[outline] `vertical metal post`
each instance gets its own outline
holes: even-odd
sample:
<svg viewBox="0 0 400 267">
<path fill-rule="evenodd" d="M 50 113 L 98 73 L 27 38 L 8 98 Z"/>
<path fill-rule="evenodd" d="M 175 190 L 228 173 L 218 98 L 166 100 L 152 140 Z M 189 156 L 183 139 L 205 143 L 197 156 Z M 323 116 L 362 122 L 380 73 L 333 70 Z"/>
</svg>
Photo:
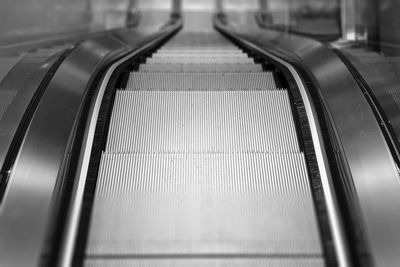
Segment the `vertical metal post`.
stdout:
<svg viewBox="0 0 400 267">
<path fill-rule="evenodd" d="M 217 0 L 215 1 L 216 5 L 216 14 L 223 14 L 224 12 L 224 7 L 223 9 L 224 3 L 223 5 L 223 0 Z"/>
<path fill-rule="evenodd" d="M 273 22 L 271 10 L 269 10 L 269 1 L 267 0 L 258 0 L 258 6 L 259 8 L 257 12 L 256 13 L 256 17 L 258 24 L 259 24 L 263 27 L 274 24 L 273 23 Z"/>
<path fill-rule="evenodd" d="M 140 19 L 140 12 L 138 8 L 138 0 L 129 0 L 128 5 L 127 11 L 126 26 L 135 26 L 139 23 Z"/>
<path fill-rule="evenodd" d="M 346 41 L 355 41 L 357 38 L 357 32 L 356 23 L 357 25 L 356 14 L 357 0 L 342 0 L 340 1 L 341 9 L 341 23 L 342 35 L 342 39 Z"/>
<path fill-rule="evenodd" d="M 262 13 L 265 13 L 269 11 L 268 8 L 268 0 L 261 0 L 257 1 L 259 2 L 259 8 Z"/>
<path fill-rule="evenodd" d="M 174 16 L 181 16 L 182 12 L 182 0 L 172 0 L 171 15 Z"/>
</svg>

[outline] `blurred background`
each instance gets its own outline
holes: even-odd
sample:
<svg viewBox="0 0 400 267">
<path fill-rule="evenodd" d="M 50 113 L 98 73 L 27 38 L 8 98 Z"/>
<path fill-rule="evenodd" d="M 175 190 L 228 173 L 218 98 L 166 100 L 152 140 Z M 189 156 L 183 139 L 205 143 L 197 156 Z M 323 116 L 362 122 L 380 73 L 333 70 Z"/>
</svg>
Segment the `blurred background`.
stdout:
<svg viewBox="0 0 400 267">
<path fill-rule="evenodd" d="M 369 44 L 374 50 L 392 54 L 398 54 L 397 47 L 400 43 L 400 1 L 394 0 L 245 0 L 225 0 L 221 1 L 205 0 L 182 0 L 182 6 L 186 11 L 198 14 L 200 10 L 222 8 L 239 24 L 253 26 L 256 22 L 272 28 L 321 37 L 319 38 L 350 40 Z M 92 32 L 121 27 L 127 24 L 135 24 L 136 14 L 140 14 L 140 24 L 152 24 L 166 20 L 173 2 L 169 0 L 1 0 L 0 5 L 0 46 L 39 38 L 52 37 L 61 34 L 83 32 Z"/>
<path fill-rule="evenodd" d="M 0 81 L 8 96 L 0 98 L 1 115 L 15 98 L 14 83 L 22 90 L 26 81 L 43 66 L 48 67 L 47 60 L 60 51 L 72 49 L 81 42 L 99 36 L 114 36 L 108 31 L 126 31 L 132 39 L 119 36 L 121 43 L 129 43 L 151 27 L 160 32 L 167 23 L 172 24 L 182 14 L 184 29 L 197 32 L 213 30 L 213 14 L 219 17 L 218 23 L 255 37 L 269 36 L 268 41 L 273 45 L 295 42 L 300 39 L 308 44 L 297 49 L 308 52 L 316 47 L 323 47 L 348 70 L 366 97 L 381 125 L 387 125 L 390 130 L 381 131 L 398 140 L 390 140 L 400 152 L 400 0 L 0 0 Z M 321 77 L 325 78 L 337 66 L 328 64 L 329 60 L 321 57 Z M 355 131 L 353 138 L 359 135 L 368 136 L 369 132 Z M 288 45 L 286 53 L 299 52 Z M 138 28 L 131 32 L 130 28 Z M 335 83 L 334 88 L 340 90 Z M 115 43 L 110 41 L 110 47 Z M 360 124 L 366 123 L 360 119 Z M 30 67 L 28 72 L 25 65 Z M 339 118 L 335 123 L 340 124 Z M 26 80 L 22 79 L 23 74 Z"/>
<path fill-rule="evenodd" d="M 387 53 L 397 53 L 394 47 L 400 45 L 400 16 L 400 1 L 394 0 L 245 0 L 224 0 L 220 1 L 206 0 L 182 0 L 182 6 L 185 11 L 198 14 L 203 9 L 210 10 L 220 8 L 229 11 L 229 15 L 239 24 L 249 26 L 258 23 L 272 28 L 315 36 L 324 37 L 330 40 L 334 39 L 351 40 L 370 44 L 373 49 Z M 1 0 L 0 5 L 0 45 L 10 44 L 60 34 L 82 32 L 92 32 L 121 27 L 127 24 L 135 25 L 136 14 L 140 14 L 140 21 L 141 25 L 165 21 L 169 14 L 173 1 L 167 0 Z"/>
<path fill-rule="evenodd" d="M 178 14 L 182 8 L 186 28 L 200 30 L 212 28 L 211 13 L 223 14 L 229 19 L 229 23 L 241 28 L 250 30 L 261 27 L 285 33 L 302 35 L 322 42 L 335 49 L 339 49 L 347 59 L 367 76 L 373 73 L 377 82 L 381 73 L 385 73 L 385 84 L 378 83 L 379 86 L 384 86 L 391 90 L 400 84 L 400 44 L 400 1 L 396 0 L 1 0 L 0 5 L 0 54 L 15 50 L 14 47 L 23 46 L 29 48 L 31 43 L 51 42 L 55 40 L 74 38 L 106 30 L 130 27 L 158 26 L 168 21 L 171 14 Z M 390 78 L 387 73 L 392 73 Z"/>
<path fill-rule="evenodd" d="M 389 91 L 400 84 L 400 44 L 400 1 L 396 0 L 1 0 L 0 5 L 0 51 L 13 51 L 15 46 L 31 48 L 30 43 L 50 42 L 62 39 L 74 38 L 108 30 L 129 27 L 159 26 L 167 21 L 171 14 L 183 12 L 185 18 L 185 28 L 199 31 L 212 28 L 211 13 L 222 14 L 229 19 L 229 23 L 243 29 L 251 30 L 260 27 L 285 33 L 302 35 L 325 43 L 335 49 L 339 49 L 346 58 L 367 76 L 374 73 L 374 82 L 378 81 L 380 73 L 385 73 L 385 84 L 378 83 L 379 86 L 387 87 Z M 387 73 L 392 73 L 390 78 Z"/>
</svg>

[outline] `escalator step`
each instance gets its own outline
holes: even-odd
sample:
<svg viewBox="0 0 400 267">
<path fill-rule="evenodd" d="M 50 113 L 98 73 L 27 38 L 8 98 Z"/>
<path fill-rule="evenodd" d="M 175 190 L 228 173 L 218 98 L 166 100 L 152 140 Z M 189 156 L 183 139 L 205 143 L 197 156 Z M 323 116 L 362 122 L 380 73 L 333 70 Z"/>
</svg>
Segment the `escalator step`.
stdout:
<svg viewBox="0 0 400 267">
<path fill-rule="evenodd" d="M 107 143 L 107 151 L 134 152 L 146 152 L 152 153 L 161 152 L 208 152 L 212 153 L 225 152 L 295 152 L 299 151 L 295 127 L 290 108 L 288 93 L 284 90 L 277 91 L 262 91 L 244 92 L 240 91 L 228 92 L 205 92 L 117 91 L 111 119 L 109 137 Z"/>
<path fill-rule="evenodd" d="M 219 73 L 223 72 L 238 73 L 261 72 L 263 71 L 262 66 L 259 64 L 209 64 L 205 65 L 199 64 L 174 64 L 144 64 L 139 66 L 139 72 L 160 72 L 164 73 L 173 72 L 187 73 L 194 72 L 200 72 Z"/>
<path fill-rule="evenodd" d="M 143 154 L 105 153 L 102 156 L 88 245 L 87 255 L 98 256 L 104 254 L 110 254 L 116 257 L 123 255 L 199 255 L 203 254 L 210 255 L 261 254 L 266 256 L 277 254 L 289 257 L 302 256 L 322 256 L 311 193 L 308 183 L 307 172 L 304 157 L 300 153 L 277 154 Z"/>
<path fill-rule="evenodd" d="M 235 91 L 276 90 L 276 86 L 272 72 L 253 73 L 154 73 L 132 72 L 128 81 L 127 90 L 147 90 L 184 91 Z"/>
<path fill-rule="evenodd" d="M 139 267 L 152 267 L 165 266 L 188 267 L 200 267 L 198 266 L 207 267 L 266 267 L 264 266 L 273 267 L 320 267 L 325 266 L 324 262 L 322 258 L 281 258 L 277 257 L 273 257 L 258 259 L 228 259 L 224 258 L 218 259 L 209 259 L 205 258 L 195 259 L 150 259 L 107 259 L 108 260 L 100 259 L 89 259 L 85 261 L 85 267 L 128 267 L 132 266 Z"/>
<path fill-rule="evenodd" d="M 213 58 L 211 57 L 220 58 L 240 58 L 247 59 L 249 58 L 247 54 L 241 52 L 239 53 L 192 53 L 194 52 L 188 53 L 182 53 L 184 52 L 176 53 L 160 53 L 160 52 L 155 54 L 150 58 L 165 58 L 169 59 L 178 58 L 191 58 L 192 60 L 196 60 L 200 58 Z"/>
<path fill-rule="evenodd" d="M 214 49 L 209 47 L 197 48 L 192 49 L 182 47 L 184 48 L 176 49 L 170 49 L 162 48 L 157 51 L 154 55 L 161 54 L 166 54 L 164 55 L 171 54 L 191 54 L 189 55 L 196 54 L 235 54 L 235 55 L 239 54 L 244 54 L 242 50 L 235 48 L 231 49 L 233 48 L 226 49 L 216 48 Z"/>
<path fill-rule="evenodd" d="M 217 63 L 224 64 L 253 64 L 254 60 L 251 58 L 231 58 L 211 57 L 202 57 L 195 60 L 192 58 L 149 58 L 145 61 L 148 63 L 157 64 L 179 63 L 209 64 L 213 64 Z"/>
<path fill-rule="evenodd" d="M 160 197 L 173 195 L 180 196 L 184 195 L 199 196 L 252 196 L 268 196 L 272 197 L 294 195 L 311 199 L 310 188 L 308 184 L 307 171 L 304 156 L 299 153 L 192 153 L 132 153 L 110 152 L 103 152 L 96 194 L 99 197 L 121 196 L 139 197 L 151 195 Z M 119 179 L 108 179 L 111 177 L 119 177 Z"/>
<path fill-rule="evenodd" d="M 216 47 L 208 46 L 198 47 L 194 46 L 188 47 L 183 46 L 175 47 L 170 47 L 164 46 L 157 51 L 157 53 L 161 52 L 162 53 L 177 53 L 181 52 L 186 53 L 233 53 L 242 52 L 242 50 L 241 49 L 230 46 L 224 47 Z"/>
</svg>

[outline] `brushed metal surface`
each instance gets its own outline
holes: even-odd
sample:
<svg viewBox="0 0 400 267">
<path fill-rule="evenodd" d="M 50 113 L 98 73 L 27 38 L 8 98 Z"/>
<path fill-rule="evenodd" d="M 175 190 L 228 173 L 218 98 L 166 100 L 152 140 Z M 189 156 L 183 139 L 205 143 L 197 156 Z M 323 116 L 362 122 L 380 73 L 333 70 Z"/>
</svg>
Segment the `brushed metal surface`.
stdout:
<svg viewBox="0 0 400 267">
<path fill-rule="evenodd" d="M 8 107 L 14 99 L 17 92 L 13 90 L 10 90 L 6 91 L 0 91 L 0 120 L 2 119 L 3 115 L 4 114 Z"/>
<path fill-rule="evenodd" d="M 208 57 L 202 57 L 196 60 L 194 60 L 190 58 L 178 58 L 180 57 L 174 58 L 148 58 L 146 62 L 156 64 L 178 63 L 185 64 L 183 63 L 202 64 L 213 64 L 217 63 L 238 64 L 251 64 L 255 61 L 251 58 L 221 58 L 215 59 L 214 57 L 210 56 Z"/>
<path fill-rule="evenodd" d="M 40 86 L 47 75 L 51 75 L 50 71 L 58 66 L 63 57 L 62 56 L 70 46 L 55 47 L 30 53 L 23 55 L 19 62 L 14 66 L 0 83 L 0 92 L 12 92 L 12 98 L 8 98 L 8 102 L 7 107 L 3 106 L 4 110 L 0 117 L 0 168 L 2 172 L 2 189 L 6 186 L 9 172 L 11 171 L 8 165 L 12 165 L 12 161 L 7 163 L 7 156 L 11 149 L 18 149 L 19 142 L 17 134 L 23 136 L 26 129 L 24 123 L 29 123 L 30 116 L 36 107 L 34 104 L 34 96 L 38 94 Z M 0 195 L 4 193 L 1 189 Z M 0 196 L 0 203 L 3 198 Z M 3 98 L 4 102 L 7 98 Z"/>
<path fill-rule="evenodd" d="M 155 72 L 166 73 L 171 72 L 184 73 L 207 72 L 212 73 L 217 72 L 215 73 L 224 72 L 239 73 L 246 72 L 263 72 L 261 64 L 229 64 L 225 63 L 215 64 L 196 64 L 186 63 L 188 64 L 180 63 L 175 63 L 153 64 L 148 64 L 142 64 L 139 68 L 139 72 Z"/>
<path fill-rule="evenodd" d="M 106 147 L 106 151 L 153 153 L 163 152 L 174 153 L 197 153 L 201 152 L 218 153 L 233 153 L 242 152 L 257 153 L 280 152 L 300 152 L 295 126 L 290 107 L 289 97 L 286 90 L 276 90 L 245 92 L 247 91 L 220 91 L 216 92 L 208 91 L 187 91 L 183 92 L 171 91 L 166 92 L 154 91 L 119 91 L 116 96 L 110 124 L 110 128 Z"/>
<path fill-rule="evenodd" d="M 320 267 L 325 266 L 323 259 L 319 258 L 290 259 L 276 258 L 252 259 L 213 259 L 202 258 L 198 259 L 157 259 L 153 260 L 145 259 L 125 259 L 121 260 L 111 259 L 90 259 L 86 260 L 84 266 L 89 267 L 126 267 L 130 266 L 139 267 L 172 266 L 181 267 L 196 267 L 200 266 L 209 267 L 259 267 L 263 266 L 276 267 Z"/>
<path fill-rule="evenodd" d="M 341 145 L 340 149 L 347 161 L 347 169 L 353 181 L 347 181 L 355 186 L 348 193 L 352 199 L 358 200 L 358 203 L 350 203 L 360 220 L 359 225 L 363 231 L 369 250 L 360 257 L 370 256 L 374 266 L 397 266 L 400 259 L 400 234 L 398 230 L 400 226 L 400 216 L 397 203 L 400 203 L 400 180 L 398 170 L 382 132 L 370 106 L 350 72 L 336 54 L 320 43 L 314 40 L 270 30 L 255 30 L 251 32 L 244 32 L 237 28 L 217 22 L 218 28 L 258 47 L 299 67 L 308 68 L 307 72 L 318 85 L 318 93 L 322 98 L 330 120 L 334 123 L 335 133 Z"/>
<path fill-rule="evenodd" d="M 86 96 L 90 79 L 98 72 L 100 67 L 106 64 L 109 60 L 116 59 L 156 38 L 164 38 L 174 31 L 178 25 L 172 25 L 158 32 L 151 32 L 127 30 L 119 35 L 136 35 L 136 42 L 128 43 L 122 42 L 118 35 L 109 34 L 105 37 L 91 39 L 80 44 L 62 64 L 55 74 L 46 91 L 31 121 L 11 173 L 9 185 L 6 192 L 5 200 L 1 207 L 0 222 L 1 235 L 0 240 L 0 266 L 30 266 L 39 264 L 49 229 L 53 220 L 54 193 L 62 182 L 63 173 L 61 171 L 66 159 L 71 139 L 81 110 L 81 106 Z"/>
<path fill-rule="evenodd" d="M 304 157 L 301 153 L 207 153 L 107 153 L 103 154 L 99 174 L 87 251 L 87 255 L 112 255 L 116 257 L 123 255 L 139 256 L 144 255 L 204 255 L 269 255 L 280 254 L 284 257 L 309 256 L 322 257 L 322 251 Z"/>
</svg>

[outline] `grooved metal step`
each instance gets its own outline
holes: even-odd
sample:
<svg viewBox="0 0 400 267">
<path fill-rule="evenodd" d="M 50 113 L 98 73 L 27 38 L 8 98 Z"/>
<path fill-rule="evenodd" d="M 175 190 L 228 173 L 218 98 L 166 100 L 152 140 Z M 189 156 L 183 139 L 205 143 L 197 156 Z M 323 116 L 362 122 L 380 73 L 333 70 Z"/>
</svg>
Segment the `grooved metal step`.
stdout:
<svg viewBox="0 0 400 267">
<path fill-rule="evenodd" d="M 202 57 L 195 60 L 192 58 L 148 58 L 145 62 L 152 64 L 161 64 L 174 63 L 178 63 L 185 64 L 183 63 L 202 64 L 213 64 L 217 63 L 224 64 L 253 64 L 254 60 L 251 58 L 234 58 L 212 57 Z"/>
<path fill-rule="evenodd" d="M 180 33 L 130 75 L 127 87 L 116 92 L 105 150 L 101 157 L 84 266 L 305 266 L 321 266 L 325 264 L 305 157 L 300 148 L 287 90 L 277 89 L 273 72 L 262 72 L 262 67 L 223 37 L 215 33 Z"/>
<path fill-rule="evenodd" d="M 162 48 L 157 51 L 154 55 L 165 54 L 190 54 L 188 55 L 200 54 L 204 55 L 205 54 L 234 54 L 238 55 L 243 54 L 247 56 L 243 51 L 236 48 L 214 48 L 210 47 L 194 48 L 187 48 L 183 47 L 178 49 L 173 48 L 167 49 L 169 48 Z"/>
<path fill-rule="evenodd" d="M 182 53 L 177 52 L 179 53 L 158 53 L 154 54 L 151 58 L 165 58 L 169 59 L 180 58 L 187 58 L 191 59 L 196 60 L 200 58 L 209 58 L 213 57 L 220 58 L 242 58 L 247 59 L 249 58 L 247 54 L 241 53 L 235 52 L 237 53 L 224 53 L 216 52 L 212 53 L 208 52 L 200 53 L 191 53 L 185 52 L 187 53 L 181 52 Z"/>
<path fill-rule="evenodd" d="M 158 90 L 173 91 L 177 90 L 182 91 L 233 91 L 237 90 L 242 91 L 269 90 L 276 90 L 276 86 L 272 72 L 248 73 L 167 73 L 154 73 L 132 72 L 128 81 L 127 90 Z"/>
<path fill-rule="evenodd" d="M 97 190 L 87 255 L 113 254 L 120 255 L 195 254 L 281 254 L 322 255 L 316 223 L 311 193 L 309 188 L 304 157 L 300 154 L 141 154 L 105 153 L 102 157 L 102 163 L 99 173 Z"/>
<path fill-rule="evenodd" d="M 134 152 L 130 153 L 108 152 L 102 154 L 102 164 L 100 168 L 96 196 L 101 197 L 113 196 L 118 197 L 151 196 L 157 197 L 168 196 L 219 196 L 246 197 L 261 196 L 266 198 L 271 197 L 294 195 L 303 197 L 307 199 L 311 199 L 304 156 L 300 153 L 195 153 L 174 153 L 154 152 L 142 153 Z M 119 179 L 110 179 L 110 177 L 119 177 Z"/>
<path fill-rule="evenodd" d="M 201 47 L 227 47 L 231 49 L 235 47 L 232 43 L 222 36 L 214 33 L 180 33 L 168 42 L 163 48 L 178 47 L 196 47 L 194 48 Z"/>
<path fill-rule="evenodd" d="M 17 91 L 14 91 L 11 90 L 7 91 L 0 91 L 0 121 L 8 107 L 11 103 L 15 97 L 17 93 Z"/>
<path fill-rule="evenodd" d="M 160 51 L 164 53 L 176 53 L 183 52 L 187 53 L 191 52 L 196 53 L 207 53 L 211 52 L 228 53 L 234 53 L 243 52 L 240 49 L 233 46 L 214 46 L 216 47 L 210 46 L 173 46 L 167 47 L 169 46 L 165 46 L 163 47 L 157 51 L 157 53 Z"/>
<path fill-rule="evenodd" d="M 151 91 L 117 91 L 110 124 L 110 128 L 107 144 L 107 151 L 134 152 L 144 152 L 153 153 L 160 152 L 183 153 L 190 152 L 194 153 L 203 152 L 217 153 L 222 152 L 276 152 L 280 151 L 289 152 L 299 152 L 299 148 L 287 92 L 283 90 L 257 91 L 248 92 L 238 91 L 228 92 L 224 91 L 218 92 L 207 91 L 203 92 Z"/>
<path fill-rule="evenodd" d="M 189 64 L 169 63 L 167 64 L 144 64 L 139 66 L 139 72 L 158 72 L 165 73 L 174 72 L 187 73 L 196 72 L 221 73 L 226 72 L 237 73 L 262 72 L 262 66 L 259 64 L 206 64 Z"/>
</svg>

